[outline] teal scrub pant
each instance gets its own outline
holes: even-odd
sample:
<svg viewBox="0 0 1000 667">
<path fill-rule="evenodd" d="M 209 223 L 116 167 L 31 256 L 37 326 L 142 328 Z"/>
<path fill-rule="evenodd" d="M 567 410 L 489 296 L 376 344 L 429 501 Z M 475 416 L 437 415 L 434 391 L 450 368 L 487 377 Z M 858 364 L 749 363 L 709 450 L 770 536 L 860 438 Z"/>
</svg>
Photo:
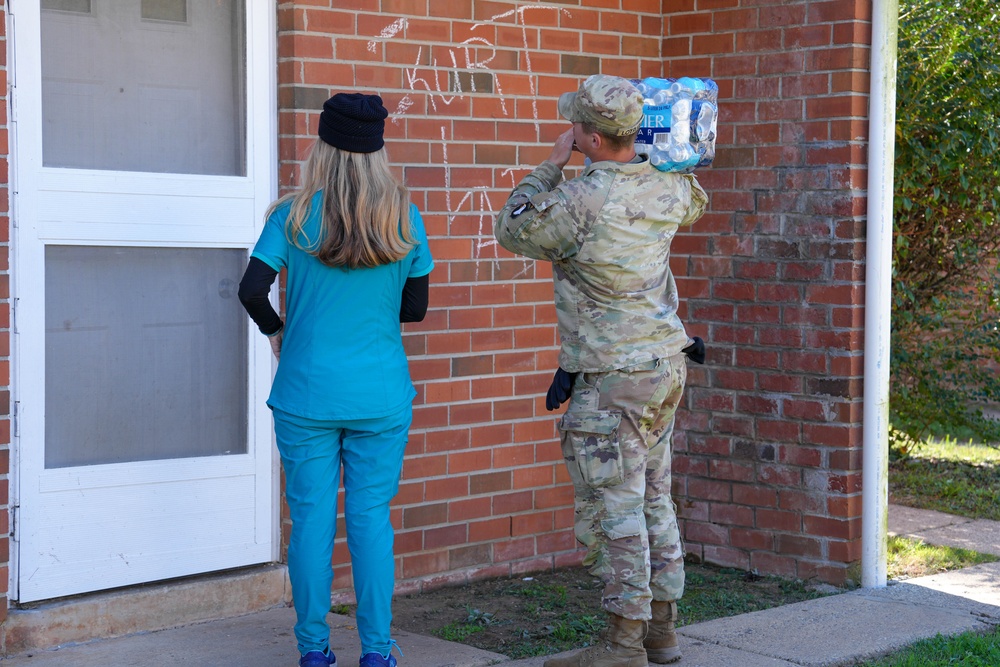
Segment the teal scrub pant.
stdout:
<svg viewBox="0 0 1000 667">
<path fill-rule="evenodd" d="M 321 421 L 296 416 L 274 408 L 273 412 L 276 440 L 285 473 L 285 494 L 292 521 L 288 565 L 297 622 L 294 628 L 300 654 L 328 649 L 330 630 L 326 618 L 331 606 L 332 560 L 337 518 L 337 496 L 342 466 L 345 492 L 345 519 L 357 606 L 356 620 L 363 656 L 373 651 L 388 657 L 390 646 L 391 603 L 394 587 L 394 534 L 390 519 L 389 501 L 397 494 L 413 407 L 408 406 L 396 414 L 378 419 Z"/>
</svg>

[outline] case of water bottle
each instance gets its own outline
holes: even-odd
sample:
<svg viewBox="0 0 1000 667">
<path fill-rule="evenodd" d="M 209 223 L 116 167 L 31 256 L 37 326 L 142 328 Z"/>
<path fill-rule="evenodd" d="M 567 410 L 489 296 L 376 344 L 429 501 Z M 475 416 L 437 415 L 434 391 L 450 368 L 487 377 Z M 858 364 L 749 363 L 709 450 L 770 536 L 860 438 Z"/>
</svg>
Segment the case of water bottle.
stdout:
<svg viewBox="0 0 1000 667">
<path fill-rule="evenodd" d="M 633 81 L 644 97 L 644 118 L 635 141 L 636 152 L 649 155 L 650 163 L 662 171 L 688 173 L 712 163 L 715 156 L 715 146 L 718 118 L 718 85 L 711 79 L 686 77 L 675 79 L 650 78 Z"/>
</svg>

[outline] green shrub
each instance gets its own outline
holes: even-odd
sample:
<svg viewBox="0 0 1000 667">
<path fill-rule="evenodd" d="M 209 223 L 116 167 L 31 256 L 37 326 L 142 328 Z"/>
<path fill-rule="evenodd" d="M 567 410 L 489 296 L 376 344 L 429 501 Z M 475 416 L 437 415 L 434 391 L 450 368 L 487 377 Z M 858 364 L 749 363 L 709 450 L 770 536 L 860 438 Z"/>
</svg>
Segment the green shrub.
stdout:
<svg viewBox="0 0 1000 667">
<path fill-rule="evenodd" d="M 996 269 L 1000 250 L 1000 162 L 996 157 L 1000 152 L 1000 15 L 995 0 L 900 0 L 894 215 L 895 219 L 891 405 L 894 426 L 916 440 L 933 433 L 934 427 L 965 429 L 981 439 L 1000 439 L 1000 424 L 983 409 L 1000 400 L 1000 327 L 1000 272 Z"/>
</svg>

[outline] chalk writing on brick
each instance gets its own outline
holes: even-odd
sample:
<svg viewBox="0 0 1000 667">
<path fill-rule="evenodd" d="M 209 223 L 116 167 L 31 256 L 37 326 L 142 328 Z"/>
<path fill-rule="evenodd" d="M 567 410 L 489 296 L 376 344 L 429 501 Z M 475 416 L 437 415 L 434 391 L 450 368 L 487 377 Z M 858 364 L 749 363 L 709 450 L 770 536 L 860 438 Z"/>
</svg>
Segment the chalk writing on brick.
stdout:
<svg viewBox="0 0 1000 667">
<path fill-rule="evenodd" d="M 436 56 L 432 59 L 431 68 L 419 68 L 423 53 L 423 45 L 419 48 L 414 67 L 405 69 L 405 83 L 411 91 L 422 89 L 431 94 L 429 100 L 433 110 L 437 112 L 439 103 L 447 106 L 469 93 L 477 92 L 476 77 L 463 77 L 456 74 L 462 70 L 488 70 L 492 80 L 492 91 L 499 99 L 503 115 L 510 116 L 501 75 L 490 67 L 496 55 L 496 46 L 485 37 L 474 36 L 464 40 L 454 47 L 448 49 L 448 63 L 442 65 Z M 528 73 L 534 123 L 538 127 L 538 115 L 535 100 L 537 92 L 532 71 L 530 52 L 527 30 L 531 25 L 528 13 L 547 12 L 556 12 L 571 18 L 571 12 L 567 8 L 548 5 L 534 5 L 518 7 L 495 15 L 487 21 L 476 23 L 471 26 L 472 31 L 501 22 L 512 17 L 521 29 L 525 69 Z M 406 30 L 408 20 L 400 18 L 385 27 L 379 35 L 379 39 L 392 39 Z M 410 109 L 414 102 L 405 95 L 396 109 L 394 123 Z M 375 52 L 377 40 L 369 40 L 367 50 Z M 484 47 L 488 52 L 477 58 L 475 51 Z M 463 80 L 468 82 L 469 90 L 462 90 Z"/>
<path fill-rule="evenodd" d="M 473 36 L 447 49 L 447 62 L 443 64 L 434 56 L 429 67 L 421 67 L 425 45 L 419 46 L 413 68 L 404 68 L 404 84 L 410 91 L 427 91 L 431 109 L 436 113 L 440 106 L 447 107 L 468 94 L 480 92 L 497 95 L 503 115 L 510 117 L 501 74 L 490 67 L 497 54 L 495 44 L 485 37 Z M 464 206 L 470 205 L 474 214 L 478 214 L 478 233 L 474 248 L 475 259 L 499 261 L 497 245 L 492 233 L 492 221 L 497 210 L 490 199 L 490 185 L 486 184 L 463 189 L 459 198 L 454 201 L 445 130 L 442 126 L 441 133 L 445 179 L 444 185 L 449 227 Z M 563 7 L 544 5 L 518 7 L 492 16 L 488 20 L 474 24 L 469 28 L 472 32 L 512 19 L 521 28 L 524 68 L 528 74 L 533 122 L 537 133 L 539 128 L 536 86 L 532 71 L 528 30 L 531 26 L 530 13 L 551 12 L 571 17 L 571 12 Z M 384 27 L 377 39 L 389 40 L 405 34 L 408 23 L 406 18 L 399 18 Z M 398 103 L 392 122 L 397 124 L 415 103 L 409 95 L 404 95 Z M 522 268 L 513 278 L 528 274 L 533 262 L 521 257 Z M 514 169 L 508 168 L 501 173 L 501 178 L 510 179 L 510 190 L 514 187 Z M 374 53 L 378 42 L 374 39 L 368 42 L 368 50 Z M 489 78 L 484 80 L 475 71 L 487 72 Z M 438 45 L 427 44 L 426 48 L 439 52 Z M 476 276 L 478 281 L 479 268 L 477 263 Z"/>
</svg>

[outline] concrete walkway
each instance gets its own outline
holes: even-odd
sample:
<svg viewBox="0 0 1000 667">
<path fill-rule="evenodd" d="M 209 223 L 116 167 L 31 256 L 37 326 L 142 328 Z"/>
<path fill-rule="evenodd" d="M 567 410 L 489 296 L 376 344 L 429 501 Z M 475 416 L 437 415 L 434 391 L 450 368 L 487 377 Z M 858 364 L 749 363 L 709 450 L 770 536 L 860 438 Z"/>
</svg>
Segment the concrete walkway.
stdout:
<svg viewBox="0 0 1000 667">
<path fill-rule="evenodd" d="M 890 509 L 889 532 L 895 535 L 902 535 L 919 539 L 929 544 L 966 548 L 976 551 L 1000 556 L 1000 522 L 987 520 L 975 520 L 934 511 L 916 509 L 893 505 Z"/>
<path fill-rule="evenodd" d="M 776 667 L 852 665 L 863 659 L 876 657 L 937 634 L 955 634 L 970 630 L 985 630 L 1000 624 L 1000 561 L 957 571 L 895 583 L 883 589 L 860 590 L 767 610 L 685 626 L 679 630 L 683 658 L 678 667 Z M 123 667 L 155 665 L 197 667 L 294 667 L 297 659 L 292 632 L 294 611 L 281 608 L 239 617 L 21 655 L 0 661 L 4 667 Z M 928 543 L 958 546 L 1000 555 L 1000 524 L 893 506 L 890 510 L 890 533 L 919 537 Z M 505 656 L 429 637 L 398 632 L 396 638 L 405 653 L 399 667 L 475 667 L 495 664 L 507 667 L 541 667 L 545 658 L 510 661 Z M 352 618 L 332 615 L 331 643 L 342 667 L 357 665 L 359 648 Z"/>
</svg>

